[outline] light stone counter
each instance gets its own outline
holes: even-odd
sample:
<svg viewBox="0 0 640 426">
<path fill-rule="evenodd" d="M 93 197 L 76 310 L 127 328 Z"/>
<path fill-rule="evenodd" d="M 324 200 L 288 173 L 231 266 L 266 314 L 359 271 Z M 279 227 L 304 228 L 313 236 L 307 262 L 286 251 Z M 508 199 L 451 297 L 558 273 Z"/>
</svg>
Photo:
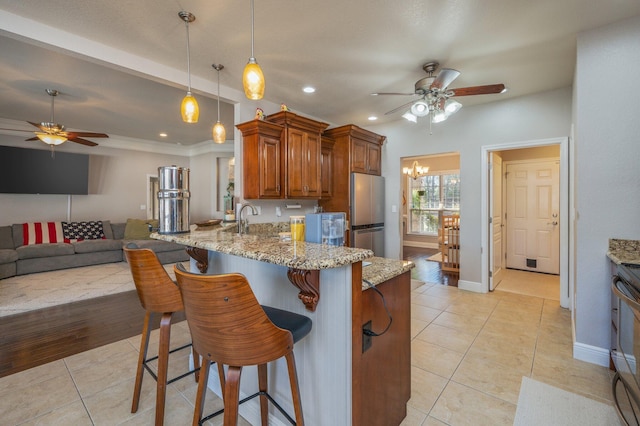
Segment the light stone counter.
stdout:
<svg viewBox="0 0 640 426">
<path fill-rule="evenodd" d="M 610 239 L 609 242 L 609 248 L 607 254 L 610 260 L 617 264 L 625 263 L 640 264 L 640 240 Z"/>
</svg>

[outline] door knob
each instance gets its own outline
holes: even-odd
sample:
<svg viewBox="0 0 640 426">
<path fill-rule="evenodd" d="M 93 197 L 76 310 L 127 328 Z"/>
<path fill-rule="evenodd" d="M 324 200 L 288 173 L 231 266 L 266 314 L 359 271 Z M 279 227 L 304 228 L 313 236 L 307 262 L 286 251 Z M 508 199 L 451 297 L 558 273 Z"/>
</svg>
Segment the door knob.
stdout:
<svg viewBox="0 0 640 426">
<path fill-rule="evenodd" d="M 558 223 L 557 221 L 552 221 L 554 222 L 548 222 L 547 225 L 551 225 L 555 226 L 559 224 Z"/>
</svg>

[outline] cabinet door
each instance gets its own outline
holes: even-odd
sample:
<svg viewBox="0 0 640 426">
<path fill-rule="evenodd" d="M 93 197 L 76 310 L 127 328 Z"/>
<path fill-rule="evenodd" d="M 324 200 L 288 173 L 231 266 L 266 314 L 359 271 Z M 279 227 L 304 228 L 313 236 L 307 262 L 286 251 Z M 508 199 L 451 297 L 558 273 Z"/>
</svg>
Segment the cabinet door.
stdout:
<svg viewBox="0 0 640 426">
<path fill-rule="evenodd" d="M 320 155 L 321 150 L 320 135 L 312 134 L 290 127 L 287 131 L 287 188 L 286 193 L 288 198 L 319 198 L 321 194 L 320 167 Z"/>
<path fill-rule="evenodd" d="M 280 173 L 281 167 L 281 143 L 280 139 L 260 135 L 259 138 L 259 152 L 260 156 L 259 165 L 259 194 L 260 198 L 281 198 L 281 177 Z"/>
<path fill-rule="evenodd" d="M 333 193 L 333 144 L 329 145 L 323 143 L 321 149 L 321 198 L 326 199 L 331 198 Z"/>
<path fill-rule="evenodd" d="M 351 139 L 351 171 L 354 172 L 364 173 L 368 173 L 367 162 L 367 154 L 368 142 L 357 139 Z"/>
<path fill-rule="evenodd" d="M 377 175 L 381 175 L 381 148 L 379 145 L 368 143 L 367 152 L 367 173 Z"/>
</svg>

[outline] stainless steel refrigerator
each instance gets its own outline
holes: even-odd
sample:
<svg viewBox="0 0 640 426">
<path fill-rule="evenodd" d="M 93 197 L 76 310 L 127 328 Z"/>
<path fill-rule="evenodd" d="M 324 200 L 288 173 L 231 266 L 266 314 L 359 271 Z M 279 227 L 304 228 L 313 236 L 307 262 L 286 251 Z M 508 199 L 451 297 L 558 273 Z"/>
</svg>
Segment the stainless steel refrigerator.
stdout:
<svg viewBox="0 0 640 426">
<path fill-rule="evenodd" d="M 374 252 L 375 256 L 384 257 L 384 226 L 385 194 L 384 177 L 358 173 L 351 173 L 351 247 L 371 249 Z"/>
</svg>

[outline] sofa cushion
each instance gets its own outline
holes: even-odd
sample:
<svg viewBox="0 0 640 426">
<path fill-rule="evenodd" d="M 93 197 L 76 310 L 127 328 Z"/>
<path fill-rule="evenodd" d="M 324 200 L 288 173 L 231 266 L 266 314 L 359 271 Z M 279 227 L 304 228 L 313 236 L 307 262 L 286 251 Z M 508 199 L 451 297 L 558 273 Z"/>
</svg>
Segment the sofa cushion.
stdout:
<svg viewBox="0 0 640 426">
<path fill-rule="evenodd" d="M 62 222 L 62 225 L 64 237 L 64 242 L 74 242 L 86 240 L 97 240 L 106 238 L 103 229 L 103 225 L 102 221 L 87 221 L 83 222 Z"/>
<path fill-rule="evenodd" d="M 16 225 L 21 229 L 20 237 L 21 235 L 22 239 L 16 242 L 16 236 L 14 233 L 14 243 L 20 243 L 15 246 L 17 247 L 21 245 L 42 244 L 63 242 L 63 235 L 62 222 L 31 222 Z M 14 224 L 14 231 L 16 227 Z"/>
<path fill-rule="evenodd" d="M 14 249 L 11 226 L 0 226 L 0 249 Z"/>
<path fill-rule="evenodd" d="M 113 230 L 112 232 L 111 222 L 108 220 L 104 220 L 102 221 L 104 234 L 106 239 L 114 239 Z"/>
<path fill-rule="evenodd" d="M 124 239 L 129 240 L 137 240 L 150 239 L 150 232 L 151 234 L 150 226 L 157 228 L 158 224 L 158 220 L 146 219 L 128 219 L 126 223 L 124 234 Z"/>
<path fill-rule="evenodd" d="M 183 250 L 186 246 L 179 244 L 160 240 L 150 239 L 148 240 L 125 240 L 123 243 L 123 247 L 130 243 L 134 243 L 138 248 L 148 248 L 152 250 L 157 253 L 163 252 L 167 252 L 177 250 Z"/>
<path fill-rule="evenodd" d="M 18 259 L 18 255 L 15 249 L 0 249 L 0 264 L 11 263 L 9 262 L 14 262 Z"/>
<path fill-rule="evenodd" d="M 111 226 L 113 235 L 113 239 L 120 240 L 124 239 L 124 232 L 126 225 L 126 223 L 112 223 Z"/>
<path fill-rule="evenodd" d="M 16 248 L 16 252 L 18 253 L 19 259 L 23 259 L 47 257 L 51 257 L 74 254 L 74 249 L 73 245 L 65 243 L 54 243 L 50 244 L 45 244 L 27 245 Z"/>
<path fill-rule="evenodd" d="M 122 241 L 118 240 L 108 239 L 101 239 L 99 240 L 88 240 L 80 241 L 72 243 L 75 253 L 88 253 L 105 251 L 116 250 L 122 250 Z"/>
</svg>

